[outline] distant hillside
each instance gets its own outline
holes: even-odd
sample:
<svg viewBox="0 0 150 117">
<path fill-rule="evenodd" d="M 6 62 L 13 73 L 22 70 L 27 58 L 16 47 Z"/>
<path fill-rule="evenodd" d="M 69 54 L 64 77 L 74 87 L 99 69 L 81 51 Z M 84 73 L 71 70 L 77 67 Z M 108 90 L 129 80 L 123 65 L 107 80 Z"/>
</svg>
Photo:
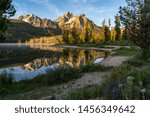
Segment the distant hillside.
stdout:
<svg viewBox="0 0 150 117">
<path fill-rule="evenodd" d="M 61 34 L 61 30 L 58 26 L 58 28 L 50 28 L 36 27 L 30 24 L 20 20 L 16 19 L 11 19 L 10 22 L 10 24 L 8 29 L 6 33 L 6 38 L 5 42 L 19 42 L 17 41 L 25 42 L 25 41 L 30 39 L 31 38 L 39 37 L 48 36 L 59 35 Z"/>
</svg>

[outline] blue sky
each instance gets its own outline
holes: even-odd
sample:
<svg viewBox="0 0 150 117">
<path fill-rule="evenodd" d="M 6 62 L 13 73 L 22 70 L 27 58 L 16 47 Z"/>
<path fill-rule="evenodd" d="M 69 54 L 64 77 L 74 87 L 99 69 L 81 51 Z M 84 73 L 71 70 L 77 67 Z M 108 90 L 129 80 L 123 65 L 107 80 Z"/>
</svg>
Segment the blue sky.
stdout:
<svg viewBox="0 0 150 117">
<path fill-rule="evenodd" d="M 14 16 L 15 18 L 21 15 L 30 14 L 34 14 L 42 18 L 48 18 L 52 20 L 54 20 L 69 11 L 75 14 L 75 15 L 79 15 L 83 13 L 90 19 L 94 21 L 97 25 L 101 25 L 101 23 L 103 20 L 104 19 L 108 20 L 110 17 L 113 25 L 114 20 L 114 16 L 118 11 L 119 6 L 125 6 L 125 0 L 13 0 L 13 3 L 17 11 L 15 16 Z"/>
</svg>

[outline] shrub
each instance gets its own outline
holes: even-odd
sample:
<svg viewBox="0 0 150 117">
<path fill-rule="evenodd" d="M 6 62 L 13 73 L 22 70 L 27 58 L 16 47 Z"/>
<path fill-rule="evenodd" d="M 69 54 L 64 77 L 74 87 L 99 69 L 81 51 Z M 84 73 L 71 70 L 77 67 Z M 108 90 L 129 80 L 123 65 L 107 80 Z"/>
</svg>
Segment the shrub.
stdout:
<svg viewBox="0 0 150 117">
<path fill-rule="evenodd" d="M 46 75 L 47 75 L 49 83 L 59 83 L 66 82 L 73 79 L 81 77 L 81 75 L 77 70 L 77 69 L 69 67 L 60 67 L 54 70 L 48 70 Z"/>
<path fill-rule="evenodd" d="M 12 75 L 7 73 L 5 70 L 4 72 L 0 74 L 0 94 L 3 95 L 7 94 L 8 90 L 7 89 L 11 88 L 12 84 L 13 86 L 14 80 L 14 79 Z"/>
<path fill-rule="evenodd" d="M 80 66 L 79 71 L 80 72 L 82 73 L 89 72 L 104 71 L 106 71 L 110 69 L 112 67 L 106 67 L 102 65 L 98 64 L 90 64 L 88 65 Z"/>
<path fill-rule="evenodd" d="M 130 100 L 145 99 L 150 99 L 150 74 L 149 70 L 142 70 L 142 71 L 131 69 L 131 66 L 129 65 L 124 65 L 117 68 L 113 69 L 112 73 L 111 78 L 105 85 L 105 94 L 106 99 L 126 99 Z"/>
<path fill-rule="evenodd" d="M 89 85 L 91 86 L 86 86 L 73 92 L 68 95 L 67 99 L 74 100 L 83 100 L 92 99 L 101 98 L 103 94 L 103 88 L 102 90 L 101 86 L 97 85 Z"/>
<path fill-rule="evenodd" d="M 0 75 L 0 85 L 12 85 L 14 81 L 14 79 L 12 75 L 13 74 L 10 74 L 5 71 L 1 74 Z"/>
<path fill-rule="evenodd" d="M 137 55 L 133 58 L 125 62 L 131 65 L 136 67 L 146 65 L 144 64 L 149 64 L 150 62 L 150 60 L 145 58 L 140 54 Z"/>
</svg>

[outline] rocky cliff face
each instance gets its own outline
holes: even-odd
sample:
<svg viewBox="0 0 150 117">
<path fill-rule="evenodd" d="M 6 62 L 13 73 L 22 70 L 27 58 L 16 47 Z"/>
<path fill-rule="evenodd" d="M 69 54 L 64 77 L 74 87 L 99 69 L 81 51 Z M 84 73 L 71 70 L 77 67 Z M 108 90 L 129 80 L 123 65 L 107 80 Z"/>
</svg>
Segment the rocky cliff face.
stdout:
<svg viewBox="0 0 150 117">
<path fill-rule="evenodd" d="M 58 27 L 57 23 L 56 23 L 51 20 L 46 18 L 42 19 L 37 16 L 33 14 L 28 14 L 30 15 L 20 16 L 18 19 L 20 20 L 28 23 L 36 27 L 49 28 L 58 28 Z"/>
<path fill-rule="evenodd" d="M 77 27 L 81 29 L 84 28 L 85 24 L 88 23 L 92 26 L 93 29 L 97 29 L 97 30 L 101 28 L 99 27 L 96 25 L 95 25 L 93 21 L 88 19 L 85 14 L 81 14 L 80 16 L 77 16 L 70 12 L 67 12 L 67 13 L 57 19 L 53 21 L 51 20 L 46 18 L 42 19 L 37 16 L 33 14 L 22 16 L 21 15 L 18 19 L 22 21 L 26 22 L 36 27 L 51 28 L 55 28 L 62 27 L 66 28 L 71 29 L 74 27 Z"/>
<path fill-rule="evenodd" d="M 95 25 L 93 21 L 88 19 L 85 14 L 81 14 L 80 16 L 77 16 L 69 12 L 67 13 L 55 20 L 55 22 L 57 22 L 58 23 L 60 27 L 69 28 L 67 29 L 72 29 L 73 27 L 77 27 L 81 29 L 83 29 L 86 24 L 87 23 L 91 25 L 93 29 L 98 30 L 102 29 L 96 25 Z"/>
</svg>

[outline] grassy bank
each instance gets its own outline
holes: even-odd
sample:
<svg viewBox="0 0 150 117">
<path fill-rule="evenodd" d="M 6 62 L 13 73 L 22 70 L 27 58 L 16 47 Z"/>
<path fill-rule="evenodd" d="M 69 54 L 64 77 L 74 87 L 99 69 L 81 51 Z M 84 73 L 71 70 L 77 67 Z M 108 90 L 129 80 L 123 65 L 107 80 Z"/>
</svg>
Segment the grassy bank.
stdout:
<svg viewBox="0 0 150 117">
<path fill-rule="evenodd" d="M 101 86 L 97 85 L 93 85 L 84 87 L 73 92 L 69 94 L 68 95 L 67 99 L 77 100 L 79 99 L 84 100 L 93 99 L 97 99 L 116 100 L 149 100 L 150 98 L 150 70 L 149 72 L 150 66 L 147 66 L 147 68 L 139 69 L 135 68 L 132 66 L 128 64 L 125 64 L 121 66 L 113 69 L 112 71 L 112 75 L 104 81 L 104 82 Z"/>
<path fill-rule="evenodd" d="M 91 85 L 84 87 L 73 92 L 68 95 L 67 99 L 72 100 L 83 100 L 94 99 L 98 98 L 96 99 L 101 99 L 101 98 L 103 95 L 103 90 L 101 86 L 97 85 Z"/>
<path fill-rule="evenodd" d="M 126 48 L 122 47 L 122 48 L 115 50 L 112 52 L 111 56 L 138 56 L 136 55 L 140 54 L 140 50 L 134 47 Z"/>
<path fill-rule="evenodd" d="M 13 76 L 11 74 L 7 74 L 5 71 L 4 73 L 0 75 L 0 99 L 4 99 L 6 95 L 12 95 L 19 94 L 31 91 L 40 87 L 46 86 L 47 87 L 58 84 L 66 83 L 74 79 L 76 79 L 81 78 L 83 73 L 87 72 L 98 71 L 106 71 L 110 69 L 110 67 L 105 67 L 101 65 L 96 65 L 90 64 L 92 65 L 88 65 L 82 66 L 78 68 L 65 67 L 61 67 L 57 69 L 53 70 L 47 70 L 47 73 L 42 75 L 39 75 L 32 79 L 27 80 L 23 80 L 19 82 L 15 82 Z"/>
<path fill-rule="evenodd" d="M 103 41 L 99 43 L 84 43 L 74 44 L 70 44 L 68 45 L 75 46 L 88 47 L 94 47 L 105 48 L 105 45 L 120 46 L 130 46 L 135 45 L 133 43 L 127 40 L 122 40 L 120 41 L 109 41 L 105 42 Z M 111 47 L 110 46 L 110 48 L 111 48 Z"/>
</svg>

